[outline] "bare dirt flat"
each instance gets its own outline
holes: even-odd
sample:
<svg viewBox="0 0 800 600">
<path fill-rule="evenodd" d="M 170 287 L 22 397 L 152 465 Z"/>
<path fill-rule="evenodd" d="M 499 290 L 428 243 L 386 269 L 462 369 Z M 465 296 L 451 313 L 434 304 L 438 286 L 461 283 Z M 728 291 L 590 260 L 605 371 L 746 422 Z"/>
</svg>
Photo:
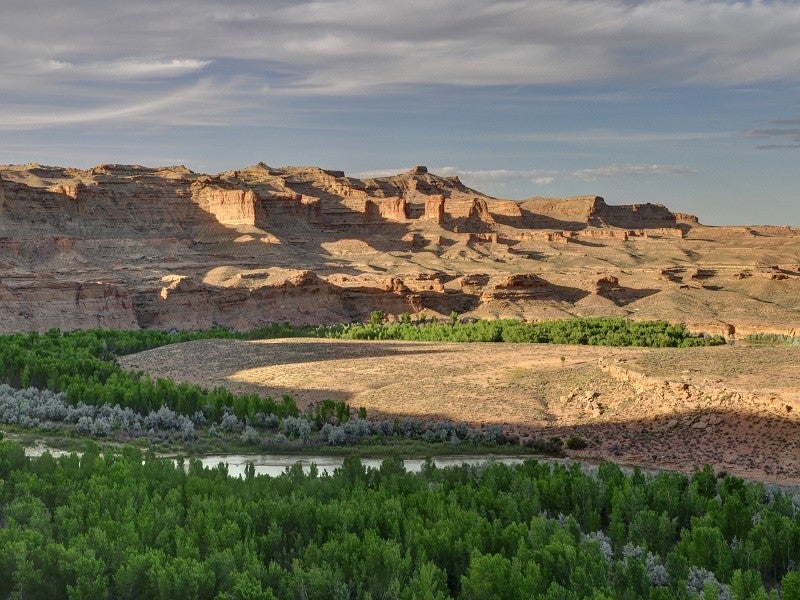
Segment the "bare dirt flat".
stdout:
<svg viewBox="0 0 800 600">
<path fill-rule="evenodd" d="M 575 458 L 606 459 L 648 467 L 688 470 L 707 463 L 716 469 L 758 480 L 800 485 L 800 347 L 754 347 L 738 346 L 680 349 L 642 349 L 520 344 L 463 344 L 390 341 L 372 342 L 294 338 L 262 341 L 205 340 L 173 345 L 120 358 L 121 366 L 161 377 L 271 396 L 292 395 L 301 407 L 328 398 L 347 401 L 354 407 L 366 407 L 371 417 L 413 416 L 429 419 L 444 418 L 476 424 L 497 423 L 515 428 L 522 436 L 581 436 L 589 442 L 587 450 L 571 453 Z"/>
</svg>

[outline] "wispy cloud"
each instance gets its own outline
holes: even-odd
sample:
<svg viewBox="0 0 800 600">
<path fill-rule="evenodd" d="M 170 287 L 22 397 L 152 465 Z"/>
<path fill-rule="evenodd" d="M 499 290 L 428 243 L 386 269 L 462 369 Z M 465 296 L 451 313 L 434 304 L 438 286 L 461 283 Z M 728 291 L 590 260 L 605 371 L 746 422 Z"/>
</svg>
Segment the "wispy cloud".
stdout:
<svg viewBox="0 0 800 600">
<path fill-rule="evenodd" d="M 786 149 L 800 149 L 800 143 L 796 144 L 774 144 L 762 145 L 756 146 L 756 149 L 761 150 Z"/>
<path fill-rule="evenodd" d="M 85 72 L 90 75 L 113 78 L 150 78 L 175 77 L 202 70 L 212 62 L 207 60 L 187 59 L 152 60 L 129 58 L 106 62 L 92 62 L 82 68 L 77 66 L 76 70 Z"/>
<path fill-rule="evenodd" d="M 616 164 L 597 168 L 576 170 L 571 173 L 569 176 L 586 181 L 595 181 L 601 179 L 605 179 L 623 177 L 633 177 L 637 178 L 658 176 L 685 175 L 689 175 L 698 173 L 698 169 L 683 165 L 645 164 Z"/>
<path fill-rule="evenodd" d="M 800 42 L 795 34 L 800 26 L 800 7 L 794 2 L 731 3 L 723 0 L 660 0 L 644 3 L 621 2 L 617 0 L 510 2 L 475 0 L 449 0 L 433 3 L 418 1 L 395 3 L 366 0 L 340 0 L 331 2 L 298 3 L 280 14 L 288 30 L 301 26 L 310 34 L 284 45 L 277 51 L 289 61 L 313 66 L 312 82 L 322 87 L 349 84 L 448 83 L 456 85 L 540 84 L 613 80 L 671 84 L 680 83 L 733 85 L 779 79 L 796 80 L 800 61 Z M 325 65 L 326 69 L 314 69 L 313 65 Z"/>
<path fill-rule="evenodd" d="M 221 88 L 241 76 L 260 82 L 264 98 L 287 96 L 374 95 L 421 86 L 489 87 L 494 86 L 603 85 L 631 91 L 680 86 L 746 86 L 760 82 L 799 82 L 800 74 L 800 4 L 791 1 L 665 0 L 634 2 L 619 0 L 459 0 L 391 2 L 387 0 L 270 0 L 239 0 L 222 8 L 216 0 L 180 0 L 170 3 L 129 3 L 121 7 L 97 0 L 40 0 L 37 10 L 5 10 L 0 28 L 0 66 L 5 90 L 33 99 L 50 98 L 53 109 L 59 108 L 58 95 L 81 89 L 87 105 L 124 100 L 131 90 L 123 85 L 110 89 L 100 84 L 160 80 L 159 94 L 178 86 L 177 77 L 213 78 Z M 218 105 L 217 115 L 225 117 L 225 103 Z M 230 72 L 230 61 L 238 61 L 237 71 Z"/>
<path fill-rule="evenodd" d="M 453 175 L 464 178 L 477 179 L 485 181 L 494 180 L 498 181 L 521 180 L 531 180 L 529 181 L 550 179 L 552 183 L 552 177 L 557 174 L 557 171 L 544 169 L 518 170 L 499 169 L 491 170 L 465 170 L 454 167 L 441 167 L 433 169 L 435 173 L 447 176 Z"/>
<path fill-rule="evenodd" d="M 755 129 L 749 130 L 744 133 L 745 137 L 758 139 L 771 138 L 791 138 L 792 143 L 776 143 L 759 145 L 755 148 L 761 150 L 784 149 L 793 149 L 800 148 L 800 128 L 774 127 L 769 128 Z M 770 121 L 769 124 L 782 126 L 789 125 L 800 125 L 800 118 L 788 118 L 784 119 L 778 119 Z"/>
<path fill-rule="evenodd" d="M 383 169 L 378 169 L 349 173 L 346 175 L 360 179 L 367 179 L 389 177 L 395 176 L 409 170 L 410 167 L 403 167 L 401 168 L 393 169 L 389 168 Z"/>
<path fill-rule="evenodd" d="M 789 129 L 771 128 L 769 129 L 759 129 L 746 132 L 746 137 L 758 138 L 782 136 L 792 136 L 798 138 L 800 141 L 800 129 Z"/>
<path fill-rule="evenodd" d="M 600 167 L 574 170 L 535 169 L 525 170 L 510 170 L 506 169 L 484 170 L 472 170 L 449 166 L 430 168 L 431 172 L 441 176 L 457 176 L 466 184 L 474 187 L 484 185 L 494 186 L 525 182 L 545 187 L 556 182 L 574 179 L 589 181 L 618 178 L 641 178 L 663 176 L 677 176 L 698 174 L 698 169 L 684 165 L 652 164 L 613 164 Z M 384 169 L 353 173 L 352 177 L 363 178 L 390 177 L 408 170 L 408 168 Z"/>
<path fill-rule="evenodd" d="M 592 129 L 588 130 L 549 132 L 535 132 L 498 135 L 497 138 L 504 141 L 579 143 L 647 143 L 729 139 L 738 137 L 738 133 L 733 131 L 687 131 L 661 132 L 639 131 L 623 131 L 608 129 Z"/>
<path fill-rule="evenodd" d="M 546 169 L 516 170 L 501 169 L 487 170 L 472 170 L 462 169 L 453 166 L 433 167 L 429 172 L 446 177 L 456 176 L 469 186 L 496 185 L 506 185 L 516 182 L 527 182 L 542 186 L 555 182 L 559 171 Z M 353 173 L 352 176 L 358 178 L 369 178 L 390 177 L 408 171 L 410 167 L 394 169 L 380 169 Z"/>
<path fill-rule="evenodd" d="M 108 61 L 93 61 L 85 63 L 74 63 L 51 59 L 39 62 L 39 69 L 42 73 L 52 75 L 60 73 L 72 78 L 108 79 L 112 80 L 133 78 L 138 79 L 163 78 L 175 77 L 199 71 L 209 65 L 211 61 L 190 59 L 152 60 L 130 58 L 123 58 L 118 60 Z"/>
<path fill-rule="evenodd" d="M 130 123 L 145 121 L 152 123 L 182 123 L 191 122 L 193 110 L 214 92 L 208 81 L 201 81 L 195 84 L 160 95 L 155 98 L 108 105 L 87 107 L 76 110 L 64 110 L 32 111 L 26 107 L 13 107 L 0 116 L 0 129 L 32 129 L 44 127 L 93 123 L 124 120 Z"/>
<path fill-rule="evenodd" d="M 257 12 L 250 10 L 242 10 L 231 9 L 227 10 L 218 10 L 213 13 L 213 20 L 223 23 L 244 23 L 256 21 L 262 18 Z"/>
</svg>

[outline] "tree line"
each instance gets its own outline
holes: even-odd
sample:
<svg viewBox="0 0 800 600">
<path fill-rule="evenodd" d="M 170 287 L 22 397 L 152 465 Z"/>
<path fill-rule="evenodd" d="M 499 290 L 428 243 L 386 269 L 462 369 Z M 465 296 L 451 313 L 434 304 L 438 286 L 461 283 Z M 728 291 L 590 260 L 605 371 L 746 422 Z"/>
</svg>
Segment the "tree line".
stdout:
<svg viewBox="0 0 800 600">
<path fill-rule="evenodd" d="M 63 333 L 55 329 L 44 333 L 0 335 L 0 381 L 16 389 L 32 387 L 64 393 L 71 405 L 118 406 L 144 414 L 166 407 L 182 415 L 193 415 L 200 411 L 208 420 L 217 421 L 229 409 L 240 417 L 254 418 L 257 413 L 274 414 L 281 417 L 298 415 L 297 406 L 289 396 L 276 400 L 252 394 L 236 395 L 221 387 L 209 390 L 193 384 L 179 383 L 163 378 L 153 379 L 144 373 L 124 371 L 116 361 L 116 356 L 168 344 L 206 338 L 239 336 L 236 332 L 217 330 L 173 334 L 154 330 L 123 331 L 98 329 Z"/>
<path fill-rule="evenodd" d="M 328 326 L 318 329 L 319 334 L 328 337 L 372 340 L 381 339 L 420 341 L 536 343 L 579 345 L 661 347 L 679 347 L 721 345 L 725 344 L 725 339 L 718 335 L 693 335 L 682 325 L 677 325 L 662 321 L 634 321 L 613 317 L 582 318 L 534 323 L 527 323 L 512 319 L 482 320 L 461 323 L 454 313 L 448 322 L 412 322 L 409 315 L 401 316 L 400 322 L 386 323 L 380 311 L 374 311 L 369 322 Z"/>
<path fill-rule="evenodd" d="M 0 598 L 273 599 L 517 599 L 575 600 L 708 599 L 800 599 L 800 502 L 797 494 L 727 476 L 718 478 L 708 467 L 691 475 L 626 473 L 612 463 L 602 463 L 595 471 L 528 460 L 519 465 L 492 464 L 439 468 L 429 461 L 418 474 L 406 472 L 399 458 L 387 458 L 378 469 L 366 468 L 353 456 L 331 475 L 303 471 L 298 463 L 279 477 L 255 476 L 251 467 L 241 479 L 228 477 L 226 467 L 204 468 L 198 460 L 173 462 L 128 446 L 117 452 L 90 446 L 82 456 L 27 458 L 18 443 L 0 440 Z"/>
<path fill-rule="evenodd" d="M 446 444 L 450 452 L 463 443 L 475 448 L 485 449 L 502 445 L 516 446 L 516 452 L 521 450 L 520 444 L 538 453 L 559 456 L 564 454 L 560 438 L 542 439 L 530 437 L 524 440 L 497 424 L 471 426 L 464 422 L 430 419 L 425 421 L 408 417 L 371 421 L 366 419 L 366 408 L 359 409 L 355 418 L 351 418 L 352 409 L 347 402 L 327 400 L 312 406 L 299 416 L 288 415 L 281 418 L 272 413 L 258 412 L 252 417 L 239 418 L 230 408 L 224 407 L 221 417 L 215 421 L 210 421 L 202 410 L 190 415 L 180 414 L 165 406 L 143 414 L 119 405 L 79 403 L 71 406 L 63 393 L 37 389 L 32 387 L 19 390 L 0 383 L 0 423 L 48 432 L 74 432 L 81 435 L 124 442 L 147 439 L 150 443 L 199 441 L 211 442 L 218 437 L 251 450 L 255 447 L 265 451 L 324 448 L 346 445 L 394 445 L 414 440 L 432 444 Z M 581 438 L 573 437 L 567 441 L 567 448 L 578 449 L 586 446 Z M 293 406 L 291 398 L 285 397 L 282 403 Z M 575 440 L 583 442 L 583 446 L 575 447 Z"/>
</svg>

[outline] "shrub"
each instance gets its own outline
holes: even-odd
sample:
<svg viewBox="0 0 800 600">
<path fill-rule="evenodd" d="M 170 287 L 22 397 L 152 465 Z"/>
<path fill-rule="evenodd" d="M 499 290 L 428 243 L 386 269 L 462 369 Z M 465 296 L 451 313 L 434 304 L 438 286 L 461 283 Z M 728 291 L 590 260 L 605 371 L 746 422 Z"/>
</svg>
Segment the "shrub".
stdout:
<svg viewBox="0 0 800 600">
<path fill-rule="evenodd" d="M 106 418 L 102 417 L 97 417 L 94 421 L 91 426 L 90 430 L 92 435 L 99 436 L 107 436 L 111 434 L 112 430 L 112 425 Z"/>
<path fill-rule="evenodd" d="M 366 437 L 372 434 L 373 430 L 372 424 L 366 420 L 358 418 L 347 421 L 342 427 L 346 435 L 355 438 L 357 441 L 363 437 Z"/>
<path fill-rule="evenodd" d="M 499 443 L 499 441 L 503 435 L 503 428 L 498 425 L 489 425 L 485 427 L 483 436 L 485 440 L 491 443 Z"/>
<path fill-rule="evenodd" d="M 91 431 L 93 422 L 91 417 L 85 416 L 81 416 L 78 420 L 76 427 L 76 431 L 81 434 L 88 435 Z"/>
<path fill-rule="evenodd" d="M 399 432 L 407 438 L 413 437 L 421 435 L 423 431 L 422 424 L 419 420 L 411 418 L 404 418 L 399 423 Z"/>
<path fill-rule="evenodd" d="M 383 420 L 377 424 L 376 428 L 379 434 L 386 436 L 391 436 L 394 432 L 394 426 L 391 420 Z"/>
<path fill-rule="evenodd" d="M 240 437 L 240 439 L 244 444 L 253 445 L 258 444 L 260 440 L 260 436 L 257 430 L 250 426 L 246 426 L 243 432 Z"/>
<path fill-rule="evenodd" d="M 588 444 L 584 439 L 579 436 L 571 436 L 566 443 L 566 447 L 571 450 L 581 450 L 586 448 Z"/>
<path fill-rule="evenodd" d="M 304 441 L 304 442 L 310 439 L 312 429 L 312 425 L 310 421 L 301 417 L 285 417 L 281 422 L 281 430 L 288 438 L 298 438 Z"/>
<path fill-rule="evenodd" d="M 323 428 L 322 433 L 325 439 L 329 445 L 341 445 L 345 443 L 346 439 L 346 435 L 342 426 L 335 426 L 327 423 Z"/>
<path fill-rule="evenodd" d="M 220 427 L 223 431 L 228 432 L 237 432 L 240 428 L 240 423 L 238 418 L 231 410 L 226 407 L 220 420 Z"/>
<path fill-rule="evenodd" d="M 280 423 L 279 419 L 276 415 L 272 414 L 268 414 L 263 412 L 257 412 L 253 418 L 253 424 L 258 427 L 269 429 L 278 427 Z"/>
<path fill-rule="evenodd" d="M 186 420 L 180 432 L 180 437 L 184 440 L 192 440 L 196 438 L 195 426 L 192 420 Z"/>
</svg>

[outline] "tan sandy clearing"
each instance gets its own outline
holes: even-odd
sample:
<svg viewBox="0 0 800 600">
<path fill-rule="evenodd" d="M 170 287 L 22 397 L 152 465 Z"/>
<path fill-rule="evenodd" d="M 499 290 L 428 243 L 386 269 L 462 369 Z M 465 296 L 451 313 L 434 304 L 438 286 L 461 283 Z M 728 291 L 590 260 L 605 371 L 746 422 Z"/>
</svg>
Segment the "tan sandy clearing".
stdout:
<svg viewBox="0 0 800 600">
<path fill-rule="evenodd" d="M 800 347 L 772 348 L 731 347 L 684 349 L 629 349 L 546 345 L 421 343 L 395 341 L 373 342 L 308 339 L 254 341 L 208 340 L 172 345 L 119 359 L 124 368 L 144 370 L 156 376 L 278 397 L 289 392 L 302 407 L 327 398 L 347 401 L 354 407 L 365 406 L 373 417 L 401 415 L 462 420 L 475 424 L 499 423 L 515 427 L 523 436 L 583 436 L 591 445 L 573 456 L 596 459 L 605 458 L 641 466 L 688 469 L 710 462 L 719 470 L 764 480 L 800 485 Z"/>
</svg>

